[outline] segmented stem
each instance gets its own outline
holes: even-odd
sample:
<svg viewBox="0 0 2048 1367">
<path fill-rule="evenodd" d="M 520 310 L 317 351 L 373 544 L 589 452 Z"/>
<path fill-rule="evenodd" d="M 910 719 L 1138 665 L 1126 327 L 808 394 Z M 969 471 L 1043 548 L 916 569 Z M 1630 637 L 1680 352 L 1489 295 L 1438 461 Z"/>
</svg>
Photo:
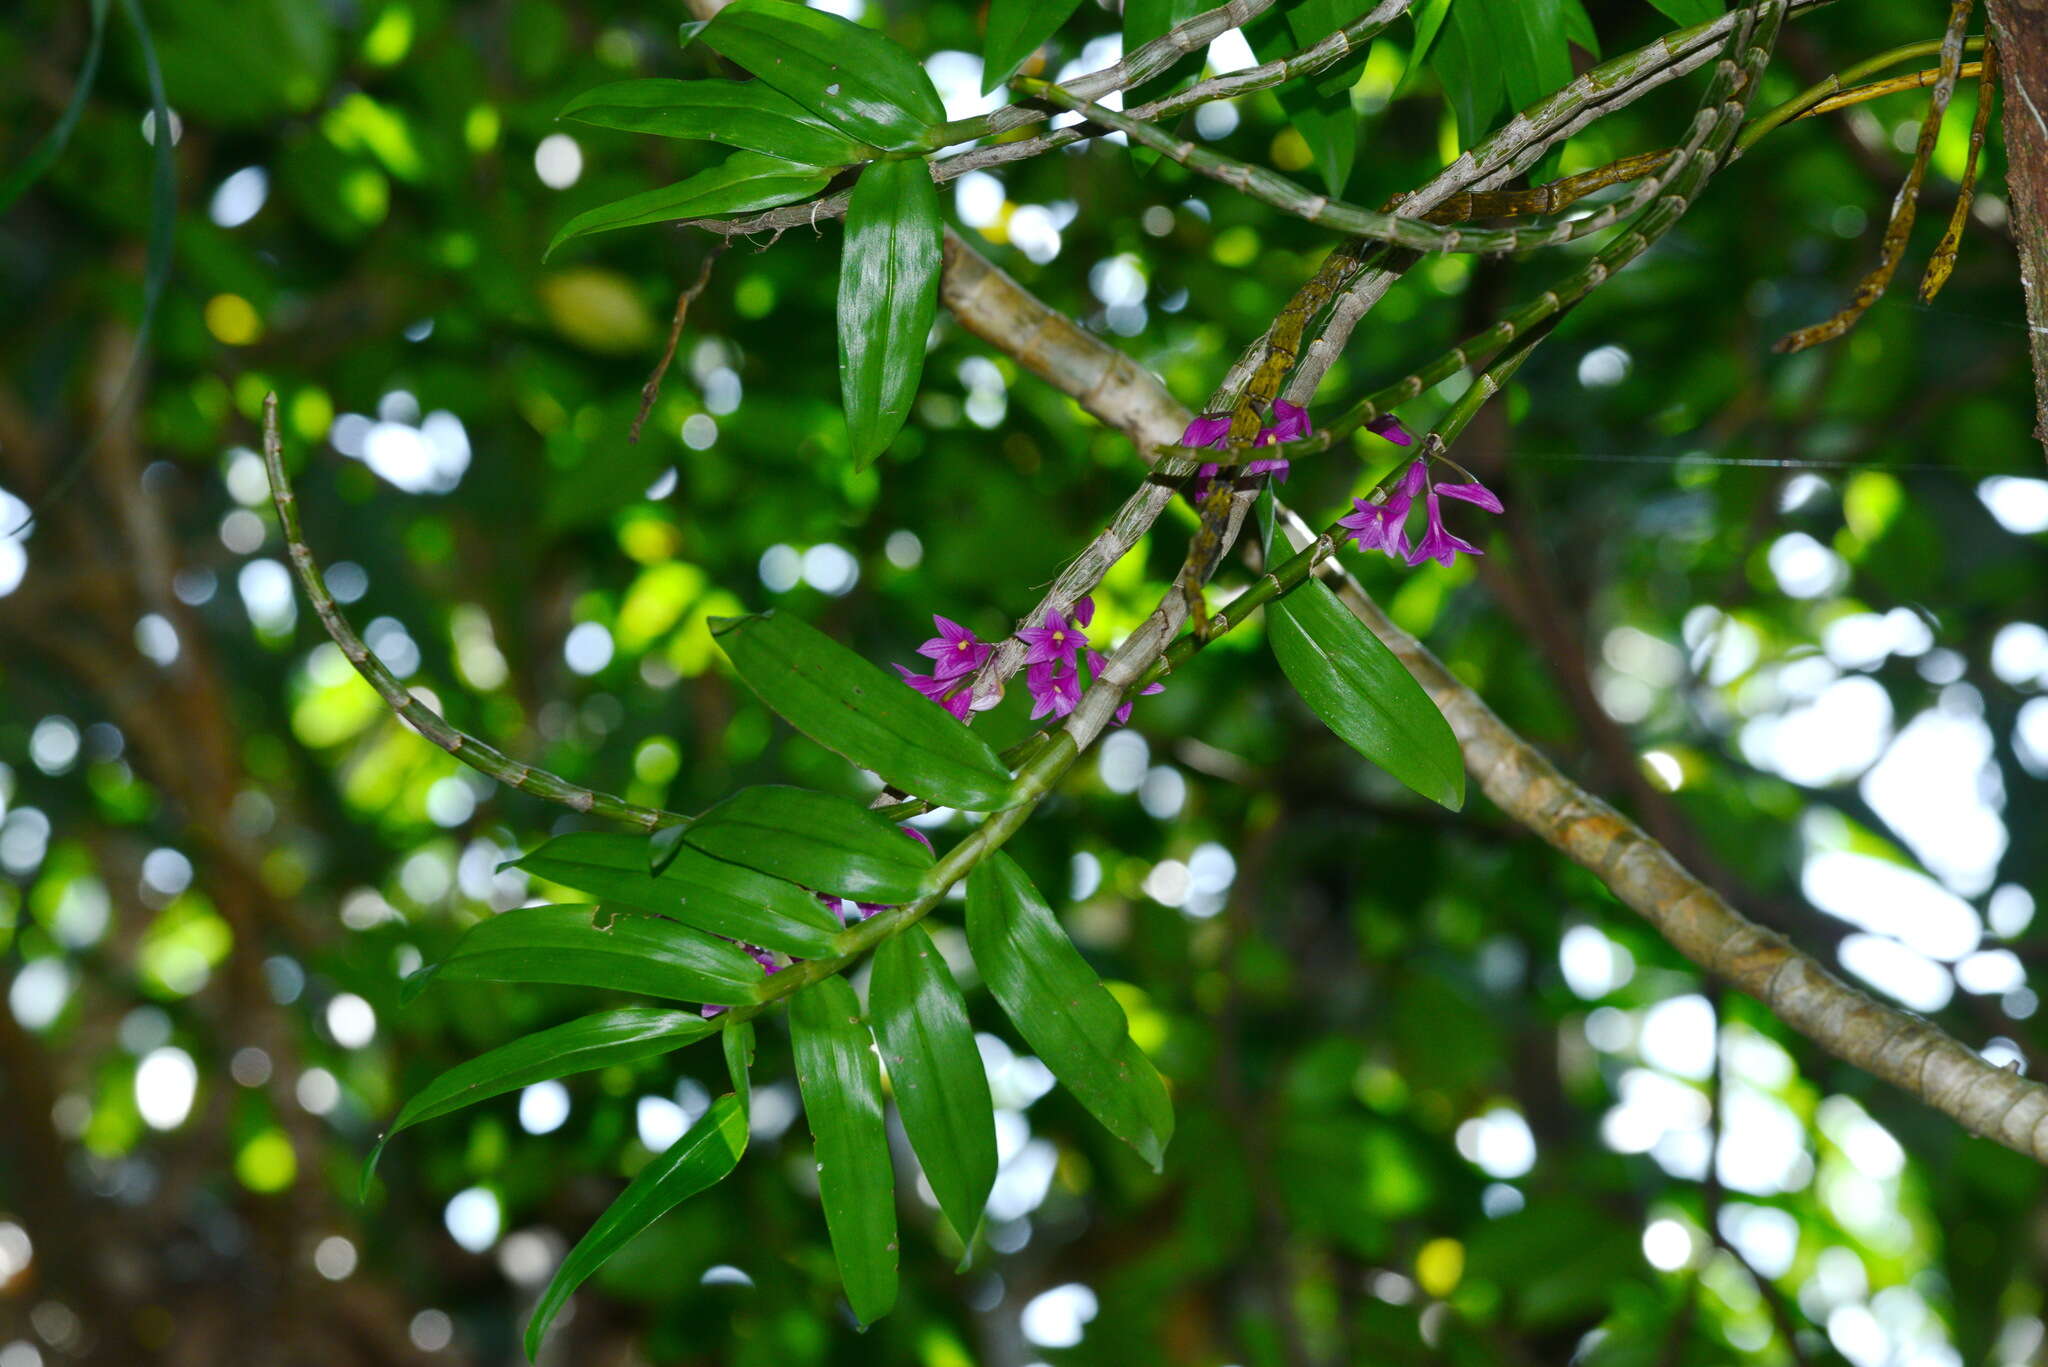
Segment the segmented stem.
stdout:
<svg viewBox="0 0 2048 1367">
<path fill-rule="evenodd" d="M 326 585 L 323 572 L 304 539 L 295 492 L 284 469 L 275 392 L 266 396 L 263 411 L 263 454 L 273 499 L 289 554 L 307 598 L 330 638 L 357 672 L 396 714 L 427 739 L 466 765 L 507 786 L 579 812 L 625 821 L 649 830 L 685 822 L 689 818 L 578 785 L 550 772 L 514 760 L 489 744 L 457 728 L 417 698 L 362 641 L 340 609 Z"/>
<path fill-rule="evenodd" d="M 1919 195 L 1935 142 L 1961 67 L 1965 44 L 1964 31 L 1974 0 L 1953 0 L 1948 26 L 1941 48 L 1938 78 L 1931 93 L 1929 113 L 1922 123 L 1911 167 L 1896 196 L 1881 247 L 1879 263 L 1860 282 L 1850 302 L 1829 319 L 1786 335 L 1773 346 L 1778 353 L 1792 353 L 1842 337 L 1884 293 L 1904 254 L 1917 211 Z"/>
<path fill-rule="evenodd" d="M 1083 114 L 1087 119 L 1119 131 L 1189 169 L 1317 225 L 1427 253 L 1519 251 L 1574 241 L 1609 227 L 1661 196 L 1726 126 L 1725 103 L 1740 67 L 1736 60 L 1724 57 L 1687 135 L 1657 171 L 1620 200 L 1580 219 L 1537 228 L 1464 229 L 1369 209 L 1313 192 L 1276 172 L 1226 157 L 1137 119 L 1082 98 L 1054 84 L 1031 77 L 1013 78 L 1013 88 Z M 1737 44 L 1748 35 L 1753 15 L 1747 11 L 1737 30 Z"/>
<path fill-rule="evenodd" d="M 1999 75 L 1996 47 L 1986 47 L 1982 63 L 1978 102 L 1973 120 L 1965 168 L 1949 222 L 1930 259 L 1919 290 L 1921 301 L 1932 303 L 1953 271 L 1972 204 L 1976 180 L 1986 133 L 1988 114 L 1996 93 Z"/>
<path fill-rule="evenodd" d="M 1780 2 L 1758 7 L 1754 30 L 1737 32 L 1730 49 L 1743 53 L 1740 62 L 1724 58 L 1708 95 L 1718 111 L 1715 125 L 1699 155 L 1687 161 L 1662 197 L 1575 273 L 1405 377 L 1367 396 L 1312 438 L 1290 448 L 1304 454 L 1329 448 L 1375 418 L 1512 342 L 1536 326 L 1563 313 L 1635 259 L 1673 227 L 1724 158 L 1773 45 L 1785 5 Z"/>
</svg>

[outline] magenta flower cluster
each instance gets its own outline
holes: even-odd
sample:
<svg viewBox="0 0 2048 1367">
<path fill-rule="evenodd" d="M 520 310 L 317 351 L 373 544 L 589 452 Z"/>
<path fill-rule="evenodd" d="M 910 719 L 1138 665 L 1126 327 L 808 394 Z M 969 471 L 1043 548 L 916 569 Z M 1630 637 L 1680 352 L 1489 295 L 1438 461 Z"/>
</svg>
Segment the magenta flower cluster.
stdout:
<svg viewBox="0 0 2048 1367">
<path fill-rule="evenodd" d="M 1073 711 L 1083 691 L 1081 662 L 1086 659 L 1091 680 L 1099 675 L 1107 659 L 1092 648 L 1085 632 L 1094 615 L 1093 597 L 1083 596 L 1068 614 L 1049 609 L 1039 625 L 1022 628 L 1016 635 L 1026 646 L 1026 685 L 1033 703 L 1029 718 L 1064 717 Z M 940 634 L 918 647 L 918 653 L 935 661 L 931 674 L 920 674 L 898 663 L 895 667 L 907 685 L 944 707 L 952 715 L 964 722 L 974 708 L 972 679 L 994 648 L 976 639 L 971 631 L 939 615 L 932 618 Z M 1120 725 L 1127 722 L 1133 705 L 1127 701 L 1118 708 L 1114 720 Z M 1156 682 L 1141 691 L 1148 695 L 1164 691 Z"/>
<path fill-rule="evenodd" d="M 900 664 L 894 666 L 906 684 L 942 706 L 957 719 L 964 721 L 973 708 L 972 677 L 992 653 L 992 645 L 978 641 L 973 632 L 936 613 L 932 619 L 939 634 L 918 647 L 917 653 L 934 661 L 931 675 L 919 674 Z"/>
<path fill-rule="evenodd" d="M 1449 531 L 1443 521 L 1440 499 L 1447 498 L 1471 503 L 1490 513 L 1501 513 L 1503 505 L 1495 494 L 1477 481 L 1439 483 L 1430 478 L 1427 460 L 1417 459 L 1406 468 L 1383 502 L 1375 504 L 1365 499 L 1354 499 L 1354 512 L 1338 520 L 1359 550 L 1380 551 L 1413 567 L 1431 559 L 1448 568 L 1459 554 L 1480 555 L 1480 549 Z M 1406 525 L 1417 494 L 1424 495 L 1426 515 L 1424 536 L 1412 546 L 1408 542 Z"/>
<path fill-rule="evenodd" d="M 1270 447 L 1304 439 L 1314 434 L 1308 410 L 1285 400 L 1274 401 L 1272 423 L 1262 428 L 1252 442 L 1254 448 Z M 1204 414 L 1192 420 L 1183 433 L 1182 446 L 1225 450 L 1232 419 L 1229 414 Z M 1276 482 L 1285 482 L 1290 472 L 1290 461 L 1282 457 L 1267 457 L 1245 463 L 1242 473 L 1247 476 L 1272 474 Z M 1396 419 L 1389 415 L 1368 422 L 1367 429 L 1399 445 L 1411 445 L 1414 439 Z M 1203 464 L 1187 490 L 1191 500 L 1198 503 L 1206 498 L 1212 480 L 1221 472 L 1221 464 Z"/>
</svg>

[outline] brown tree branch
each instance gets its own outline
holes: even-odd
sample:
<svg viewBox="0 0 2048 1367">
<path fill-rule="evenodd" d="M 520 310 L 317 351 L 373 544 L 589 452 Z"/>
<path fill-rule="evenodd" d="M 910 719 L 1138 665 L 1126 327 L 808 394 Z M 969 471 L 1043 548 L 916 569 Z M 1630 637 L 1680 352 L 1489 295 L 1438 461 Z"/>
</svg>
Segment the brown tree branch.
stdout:
<svg viewBox="0 0 2048 1367">
<path fill-rule="evenodd" d="M 1503 812 L 1590 871 L 1693 962 L 1760 1000 L 1776 1017 L 1829 1052 L 1898 1086 L 1979 1133 L 2048 1165 L 2048 1087 L 1995 1067 L 1944 1031 L 1850 987 L 1784 938 L 1753 923 L 1678 863 L 1666 849 L 1600 799 L 1575 785 L 1416 640 L 1391 621 L 1334 558 L 1325 570 L 1344 603 L 1400 657 L 1452 724 L 1471 774 Z M 1026 364 L 1107 424 L 1132 433 L 1143 454 L 1175 440 L 1190 416 L 1153 380 L 1150 394 L 1129 397 L 1145 389 L 1105 343 L 1075 327 L 1043 321 L 1032 336 L 1037 359 Z M 947 268 L 975 286 L 941 293 L 971 331 L 1000 340 L 1002 318 L 1057 316 L 1010 279 L 959 244 L 949 254 Z M 1282 508 L 1282 524 L 1296 547 L 1314 538 L 1299 517 Z M 1121 375 L 1120 383 L 1102 390 L 1062 383 L 1061 377 Z M 1076 353 L 1055 362 L 1044 353 L 1056 345 Z"/>
</svg>

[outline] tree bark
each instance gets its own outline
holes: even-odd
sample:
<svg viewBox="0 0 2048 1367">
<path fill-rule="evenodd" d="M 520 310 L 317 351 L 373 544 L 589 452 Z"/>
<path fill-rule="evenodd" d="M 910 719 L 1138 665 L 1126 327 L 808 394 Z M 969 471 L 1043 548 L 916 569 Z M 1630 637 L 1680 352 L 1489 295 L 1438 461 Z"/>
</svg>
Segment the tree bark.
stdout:
<svg viewBox="0 0 2048 1367">
<path fill-rule="evenodd" d="M 2027 307 L 2031 357 L 2036 383 L 2036 436 L 2048 455 L 2048 0 L 1987 0 L 1988 14 L 1998 52 L 2005 93 L 2002 123 L 2007 157 L 2010 212 Z"/>
</svg>

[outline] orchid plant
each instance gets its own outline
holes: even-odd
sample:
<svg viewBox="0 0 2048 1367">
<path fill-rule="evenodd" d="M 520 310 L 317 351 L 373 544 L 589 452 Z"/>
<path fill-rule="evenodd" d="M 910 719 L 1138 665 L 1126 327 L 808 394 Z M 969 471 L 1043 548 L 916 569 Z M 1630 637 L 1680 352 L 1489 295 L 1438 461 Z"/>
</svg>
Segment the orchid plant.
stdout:
<svg viewBox="0 0 2048 1367">
<path fill-rule="evenodd" d="M 722 1039 L 733 1088 L 629 1185 L 561 1265 L 530 1322 L 529 1352 L 579 1283 L 637 1232 L 734 1169 L 745 1148 L 756 1022 L 785 1002 L 826 1222 L 851 1313 L 869 1324 L 895 1302 L 898 1242 L 882 1068 L 916 1159 L 961 1247 L 972 1253 L 997 1163 L 989 1093 L 958 983 L 921 923 L 964 885 L 966 938 L 980 976 L 1027 1042 L 1098 1121 L 1157 1167 L 1174 1129 L 1170 1094 L 1117 1005 L 1005 844 L 1096 740 L 1194 654 L 1261 611 L 1281 670 L 1337 737 L 1424 798 L 1457 810 L 1467 784 L 1458 736 L 1408 667 L 1329 584 L 1350 585 L 1339 551 L 1378 552 L 1420 573 L 1484 551 L 1446 522 L 1446 501 L 1500 514 L 1502 499 L 1448 455 L 1467 425 L 1570 309 L 1667 234 L 1752 127 L 1750 106 L 1786 15 L 1813 0 L 1766 0 L 1711 17 L 1573 79 L 1561 45 L 1500 77 L 1529 106 L 1433 180 L 1382 212 L 1344 203 L 1358 124 L 1341 116 L 1303 120 L 1324 193 L 1177 139 L 1159 122 L 1214 100 L 1271 88 L 1308 110 L 1350 109 L 1342 77 L 1410 3 L 1297 4 L 1289 41 L 1270 0 L 1241 0 L 1147 33 L 1141 16 L 1120 62 L 1062 85 L 1018 76 L 1016 100 L 986 115 L 951 122 L 917 58 L 877 30 L 784 0 L 736 0 L 682 35 L 751 73 L 753 80 L 630 81 L 588 92 L 565 112 L 587 124 L 725 143 L 733 153 L 711 170 L 572 218 L 555 242 L 634 225 L 683 222 L 725 236 L 845 219 L 838 297 L 842 394 L 855 467 L 880 457 L 908 419 L 950 257 L 936 185 L 957 175 L 1116 130 L 1141 147 L 1347 236 L 1197 413 L 1139 439 L 1150 472 L 1103 532 L 1001 640 L 984 640 L 946 615 L 894 677 L 786 612 L 727 619 L 712 628 L 735 674 L 788 723 L 880 784 L 871 802 L 789 787 L 745 788 L 696 816 L 641 807 L 520 765 L 450 727 L 386 671 L 341 616 L 301 535 L 273 421 L 266 450 L 276 500 L 309 598 L 349 660 L 422 732 L 498 779 L 627 828 L 556 835 L 516 862 L 595 901 L 510 910 L 481 923 L 406 990 L 454 979 L 586 984 L 676 1004 L 612 1009 L 509 1043 L 442 1076 L 402 1108 L 384 1136 L 528 1083 Z M 1309 407 L 1355 322 L 1421 254 L 1533 248 L 1589 236 L 1618 229 L 1562 280 L 1476 336 L 1317 424 Z M 1491 187 L 1536 165 L 1602 98 L 1711 63 L 1697 117 L 1675 148 L 1551 185 L 1536 203 Z M 1120 638 L 1095 637 L 1095 586 L 1179 494 L 1201 521 L 1173 590 Z M 1306 458 L 1382 463 L 1390 445 L 1411 452 L 1316 534 L 1274 492 Z M 985 63 L 992 89 L 1027 67 L 1076 5 L 994 0 Z M 1246 24 L 1275 58 L 1117 111 L 1096 101 L 1172 74 L 1182 56 Z M 1255 584 L 1210 611 L 1208 579 L 1256 517 Z M 1392 413 L 1462 371 L 1470 378 L 1419 436 Z M 1030 708 L 1000 749 L 983 734 L 1017 722 L 995 711 L 1021 670 Z M 1418 58 L 1439 38 L 1447 5 L 1413 5 Z M 1634 180 L 1636 188 L 1592 213 L 1556 218 L 1575 197 Z M 1552 217 L 1535 227 L 1458 227 L 1533 212 Z M 864 1003 L 844 972 L 871 963 Z M 1453 31 L 1491 11 L 1459 3 Z"/>
</svg>

